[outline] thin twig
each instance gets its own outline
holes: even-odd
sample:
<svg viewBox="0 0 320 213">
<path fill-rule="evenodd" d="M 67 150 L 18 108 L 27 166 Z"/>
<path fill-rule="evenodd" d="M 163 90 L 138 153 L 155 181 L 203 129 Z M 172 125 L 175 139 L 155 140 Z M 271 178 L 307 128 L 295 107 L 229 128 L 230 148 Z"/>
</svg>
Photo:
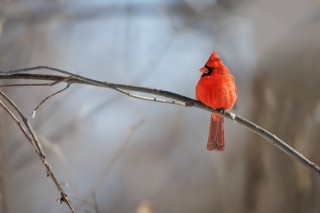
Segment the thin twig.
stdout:
<svg viewBox="0 0 320 213">
<path fill-rule="evenodd" d="M 33 112 L 37 111 L 42 104 L 52 97 L 64 91 L 69 88 L 71 84 L 68 83 L 65 87 L 58 91 L 48 96 L 41 101 L 34 110 Z"/>
<path fill-rule="evenodd" d="M 6 170 L 5 166 L 6 158 L 5 146 L 5 142 L 3 139 L 3 134 L 4 130 L 3 125 L 3 116 L 0 116 L 0 212 L 5 213 L 9 212 L 8 211 L 7 201 L 6 182 Z M 1 115 L 2 115 L 1 111 L 0 114 Z"/>
<path fill-rule="evenodd" d="M 111 169 L 125 151 L 127 148 L 132 138 L 134 131 L 142 125 L 144 121 L 142 120 L 144 119 L 141 119 L 133 125 L 128 131 L 124 141 L 123 141 L 121 145 L 118 149 L 113 155 L 112 157 L 108 162 L 104 169 L 101 173 L 101 175 L 97 181 L 95 181 L 95 183 L 93 187 L 93 192 L 97 191 L 98 189 L 101 185 L 108 175 Z"/>
<path fill-rule="evenodd" d="M 142 100 L 158 102 L 160 103 L 173 104 L 177 105 L 186 106 L 185 103 L 179 101 L 171 100 L 160 99 L 155 97 L 148 97 L 139 95 L 129 92 L 126 91 L 121 89 L 115 88 L 116 91 L 120 91 L 119 92 L 124 94 L 130 97 Z"/>
<path fill-rule="evenodd" d="M 45 166 L 48 177 L 50 177 L 54 183 L 58 191 L 59 191 L 60 197 L 59 199 L 60 203 L 64 202 L 72 212 L 76 212 L 75 211 L 67 195 L 64 191 L 51 169 L 48 163 L 39 143 L 33 131 L 29 125 L 27 119 L 18 108 L 4 93 L 0 92 L 0 94 L 13 109 L 17 112 L 26 128 L 27 129 L 25 129 L 13 113 L 0 100 L 0 103 L 1 107 L 8 113 L 17 124 L 22 131 L 25 135 L 30 143 L 32 144 L 35 149 L 35 150 L 44 166 Z"/>
<path fill-rule="evenodd" d="M 22 84 L 24 83 L 10 84 L 1 84 L 0 87 L 18 87 L 35 86 L 53 86 L 60 83 L 65 81 L 69 79 L 69 77 L 65 77 L 67 78 L 63 78 L 53 82 L 45 83 L 33 83 L 25 84 L 27 83 Z"/>
<path fill-rule="evenodd" d="M 263 137 L 290 156 L 299 161 L 306 166 L 320 175 L 320 167 L 316 164 L 305 157 L 276 136 L 263 128 L 243 118 L 232 113 L 219 111 L 206 106 L 200 102 L 196 100 L 171 92 L 157 89 L 136 86 L 104 82 L 91 79 L 59 69 L 54 68 L 46 66 L 36 66 L 38 67 L 33 67 L 8 71 L 6 72 L 0 71 L 0 79 L 26 79 L 41 80 L 56 81 L 67 77 L 59 75 L 35 74 L 29 74 L 24 72 L 34 71 L 44 69 L 54 71 L 71 77 L 65 82 L 71 83 L 69 84 L 75 83 L 91 85 L 100 87 L 109 88 L 121 92 L 120 90 L 132 91 L 155 95 L 160 96 L 171 99 L 178 102 L 172 104 L 182 105 L 179 103 L 184 103 L 183 105 L 187 107 L 194 107 L 198 108 L 221 115 L 234 121 L 246 127 L 250 130 Z M 158 99 L 152 99 L 156 102 L 167 103 L 156 100 Z M 145 97 L 144 100 L 149 100 L 153 98 Z M 134 96 L 129 96 L 134 98 L 138 98 Z M 143 99 L 140 96 L 139 99 Z"/>
<path fill-rule="evenodd" d="M 96 197 L 94 192 L 92 192 L 92 197 L 93 201 L 92 202 L 88 200 L 81 198 L 72 194 L 70 196 L 75 199 L 79 201 L 84 204 L 88 204 L 90 206 L 94 209 L 96 213 L 100 213 L 96 200 Z"/>
<path fill-rule="evenodd" d="M 0 100 L 0 104 L 1 106 L 10 116 L 16 123 L 21 130 L 22 132 L 28 140 L 28 143 L 29 141 L 31 145 L 33 145 L 31 137 L 29 136 L 26 130 L 19 120 L 17 118 L 5 104 Z M 2 93 L 1 91 L 0 93 Z"/>
<path fill-rule="evenodd" d="M 36 84 L 31 83 L 29 84 L 1 84 L 0 87 L 20 87 L 33 86 L 31 87 L 38 86 L 49 86 L 50 83 L 34 83 Z"/>
<path fill-rule="evenodd" d="M 96 199 L 96 194 L 93 190 L 92 192 L 92 196 L 93 204 L 93 208 L 95 209 L 96 213 L 100 213 L 100 211 L 98 207 L 98 205 Z"/>
<path fill-rule="evenodd" d="M 1 84 L 0 87 L 17 87 L 34 86 L 53 86 L 60 83 L 65 81 L 69 79 L 69 77 L 67 77 L 65 78 L 59 79 L 59 80 L 47 83 L 38 83 L 20 84 Z M 38 110 L 42 104 L 52 97 L 64 91 L 69 88 L 71 84 L 70 83 L 66 83 L 68 84 L 62 89 L 54 93 L 49 96 L 48 96 L 41 101 L 33 111 L 34 112 Z"/>
</svg>

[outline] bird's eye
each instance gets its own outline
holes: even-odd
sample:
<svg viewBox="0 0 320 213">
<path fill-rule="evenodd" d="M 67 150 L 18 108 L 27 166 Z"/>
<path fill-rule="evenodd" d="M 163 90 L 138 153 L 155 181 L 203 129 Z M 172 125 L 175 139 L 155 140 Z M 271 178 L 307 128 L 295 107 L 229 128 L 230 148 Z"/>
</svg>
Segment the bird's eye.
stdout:
<svg viewBox="0 0 320 213">
<path fill-rule="evenodd" d="M 208 74 L 211 74 L 213 70 L 214 69 L 210 67 L 206 65 L 205 64 L 205 68 L 208 69 Z"/>
</svg>

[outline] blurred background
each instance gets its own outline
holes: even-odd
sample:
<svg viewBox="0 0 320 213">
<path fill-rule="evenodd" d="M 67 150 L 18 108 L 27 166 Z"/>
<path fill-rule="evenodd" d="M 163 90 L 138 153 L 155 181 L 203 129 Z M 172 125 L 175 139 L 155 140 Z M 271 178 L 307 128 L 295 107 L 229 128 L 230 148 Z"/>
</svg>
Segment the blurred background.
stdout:
<svg viewBox="0 0 320 213">
<path fill-rule="evenodd" d="M 201 74 L 197 71 L 207 60 L 212 51 L 216 50 L 234 75 L 238 84 L 239 100 L 235 112 L 274 133 L 314 162 L 320 164 L 320 92 L 320 0 L 198 0 L 158 0 L 152 1 L 140 0 L 78 1 L 1 0 L 0 5 L 0 71 L 40 65 L 52 66 L 98 80 L 158 88 L 193 97 L 196 84 Z M 139 213 L 168 212 L 320 212 L 320 177 L 286 155 L 264 139 L 232 121 L 225 120 L 226 148 L 224 152 L 210 152 L 206 150 L 210 113 L 198 109 L 148 102 L 129 98 L 110 90 L 80 85 L 72 85 L 68 90 L 46 102 L 32 118 L 32 112 L 42 99 L 63 87 L 63 83 L 52 87 L 0 88 L 22 109 L 40 138 L 49 162 L 78 212 L 135 212 Z M 2 109 L 0 115 L 0 212 L 68 212 L 67 206 L 57 203 L 58 193 L 32 148 L 15 124 Z"/>
</svg>

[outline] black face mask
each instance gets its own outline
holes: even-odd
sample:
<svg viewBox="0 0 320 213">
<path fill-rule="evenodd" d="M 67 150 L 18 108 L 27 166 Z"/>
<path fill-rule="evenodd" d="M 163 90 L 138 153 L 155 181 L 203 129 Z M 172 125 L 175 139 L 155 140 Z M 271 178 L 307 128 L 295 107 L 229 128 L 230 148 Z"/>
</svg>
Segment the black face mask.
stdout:
<svg viewBox="0 0 320 213">
<path fill-rule="evenodd" d="M 213 73 L 214 68 L 208 67 L 210 66 L 205 65 L 205 67 L 208 71 L 208 73 L 201 74 L 203 75 L 200 77 L 203 77 L 211 75 L 212 71 Z"/>
</svg>

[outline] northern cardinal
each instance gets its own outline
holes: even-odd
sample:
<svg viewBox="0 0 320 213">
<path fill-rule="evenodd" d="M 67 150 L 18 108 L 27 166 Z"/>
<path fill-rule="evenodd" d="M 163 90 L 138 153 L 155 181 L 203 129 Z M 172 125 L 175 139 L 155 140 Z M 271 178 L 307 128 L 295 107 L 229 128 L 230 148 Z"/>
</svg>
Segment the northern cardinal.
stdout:
<svg viewBox="0 0 320 213">
<path fill-rule="evenodd" d="M 216 52 L 213 52 L 203 68 L 199 70 L 203 73 L 200 79 L 197 84 L 196 89 L 196 97 L 199 101 L 208 106 L 218 110 L 228 111 L 233 108 L 236 103 L 238 98 L 237 93 L 237 89 L 235 83 L 234 77 L 230 73 L 228 69 L 222 62 L 220 58 Z M 224 137 L 224 119 L 222 116 L 212 113 L 211 118 L 207 148 L 209 150 L 216 150 L 223 151 L 225 146 Z"/>
</svg>

